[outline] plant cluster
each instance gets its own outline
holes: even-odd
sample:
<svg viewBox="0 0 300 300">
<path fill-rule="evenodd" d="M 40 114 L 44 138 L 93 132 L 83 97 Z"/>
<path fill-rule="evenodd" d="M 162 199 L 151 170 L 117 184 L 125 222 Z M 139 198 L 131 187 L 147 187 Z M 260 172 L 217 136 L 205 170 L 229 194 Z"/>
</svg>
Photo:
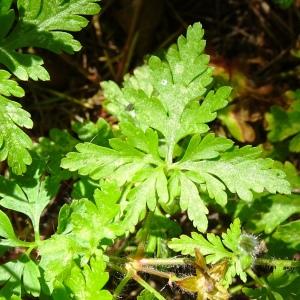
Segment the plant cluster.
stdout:
<svg viewBox="0 0 300 300">
<path fill-rule="evenodd" d="M 18 103 L 6 98 L 10 96 L 22 97 L 24 92 L 7 70 L 0 70 L 0 158 L 6 160 L 10 169 L 0 180 L 0 250 L 4 253 L 14 248 L 20 253 L 17 258 L 5 260 L 0 266 L 0 299 L 21 299 L 25 297 L 44 299 L 97 299 L 102 300 L 119 299 L 129 281 L 134 280 L 140 285 L 138 300 L 166 299 L 164 293 L 157 290 L 143 278 L 142 273 L 164 278 L 172 286 L 178 286 L 184 292 L 197 294 L 197 299 L 229 299 L 230 295 L 243 293 L 253 299 L 297 299 L 299 295 L 299 271 L 286 272 L 286 268 L 299 268 L 299 262 L 285 259 L 287 251 L 299 250 L 300 240 L 295 233 L 299 230 L 300 221 L 286 221 L 300 211 L 300 198 L 295 192 L 300 186 L 300 179 L 294 166 L 288 162 L 284 165 L 263 157 L 261 148 L 249 146 L 237 147 L 232 140 L 211 133 L 210 122 L 216 119 L 218 112 L 228 104 L 231 88 L 227 86 L 214 88 L 209 58 L 205 53 L 204 31 L 199 23 L 195 23 L 164 54 L 151 56 L 130 75 L 126 75 L 121 87 L 111 81 L 101 83 L 106 99 L 105 107 L 119 122 L 112 126 L 100 118 L 96 123 L 88 121 L 74 123 L 70 132 L 55 129 L 32 145 L 31 139 L 20 129 L 33 127 L 30 116 Z M 48 80 L 48 74 L 41 58 L 24 50 L 28 47 L 41 47 L 57 53 L 64 52 L 71 53 L 80 49 L 80 45 L 67 31 L 78 31 L 88 24 L 83 15 L 92 15 L 99 11 L 98 0 L 85 0 L 17 1 L 17 11 L 12 1 L 1 0 L 0 19 L 2 26 L 0 32 L 0 62 L 19 79 Z M 60 208 L 55 233 L 49 236 L 42 229 L 42 220 L 65 182 L 72 183 L 71 201 Z M 232 221 L 226 232 L 211 232 L 208 215 L 211 210 L 229 217 Z M 23 214 L 32 232 L 16 230 L 11 220 L 15 212 Z M 270 251 L 278 251 L 278 259 L 270 259 L 255 233 L 262 233 Z M 256 265 L 267 265 L 275 268 L 270 274 L 257 275 L 253 270 Z M 178 216 L 186 215 L 193 233 L 182 232 Z M 173 266 L 192 266 L 195 274 L 178 274 Z M 125 275 L 115 288 L 111 279 L 114 271 Z M 282 246 L 283 255 L 279 255 L 278 245 Z M 175 257 L 179 252 L 183 257 Z"/>
</svg>

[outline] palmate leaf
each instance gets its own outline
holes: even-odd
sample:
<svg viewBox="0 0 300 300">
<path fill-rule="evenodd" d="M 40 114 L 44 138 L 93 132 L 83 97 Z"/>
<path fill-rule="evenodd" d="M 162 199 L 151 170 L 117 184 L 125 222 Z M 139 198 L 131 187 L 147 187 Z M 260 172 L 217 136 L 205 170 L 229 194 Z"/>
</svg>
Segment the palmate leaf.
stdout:
<svg viewBox="0 0 300 300">
<path fill-rule="evenodd" d="M 208 57 L 202 53 L 205 44 L 202 39 L 203 31 L 200 24 L 196 23 L 188 28 L 187 37 L 179 37 L 177 44 L 170 47 L 163 58 L 152 56 L 144 66 L 140 68 L 131 76 L 127 76 L 121 89 L 113 82 L 102 83 L 109 102 L 107 106 L 121 120 L 119 137 L 110 140 L 110 147 L 102 147 L 89 143 L 77 144 L 77 152 L 71 152 L 62 161 L 62 167 L 74 171 L 78 170 L 80 175 L 87 175 L 96 180 L 103 178 L 116 180 L 119 186 L 125 188 L 121 205 L 121 211 L 125 228 L 132 230 L 147 209 L 154 211 L 157 206 L 161 206 L 167 213 L 175 213 L 179 208 L 187 213 L 189 218 L 199 231 L 206 231 L 207 225 L 205 198 L 210 197 L 223 207 L 227 201 L 227 190 L 238 195 L 242 199 L 248 201 L 252 200 L 252 192 L 260 192 L 267 190 L 272 193 L 290 193 L 290 188 L 283 171 L 274 169 L 272 160 L 259 158 L 261 152 L 258 148 L 244 147 L 240 149 L 233 146 L 233 142 L 206 132 L 210 129 L 207 123 L 215 119 L 217 111 L 226 106 L 230 92 L 230 87 L 222 87 L 215 91 L 209 90 L 208 86 L 212 79 L 210 70 L 207 65 Z"/>
<path fill-rule="evenodd" d="M 49 75 L 42 65 L 44 61 L 36 55 L 20 53 L 16 50 L 27 47 L 37 47 L 46 49 L 56 53 L 66 52 L 70 54 L 81 49 L 80 43 L 73 38 L 73 36 L 65 31 L 79 31 L 87 25 L 88 21 L 80 15 L 89 15 L 98 13 L 99 9 L 98 0 L 52 0 L 46 1 L 38 0 L 34 1 L 20 0 L 17 1 L 18 9 L 18 19 L 15 12 L 11 7 L 13 0 L 0 0 L 0 22 L 2 26 L 0 33 L 0 63 L 4 65 L 16 76 L 22 80 L 28 80 L 28 78 L 35 80 L 49 80 Z"/>
</svg>

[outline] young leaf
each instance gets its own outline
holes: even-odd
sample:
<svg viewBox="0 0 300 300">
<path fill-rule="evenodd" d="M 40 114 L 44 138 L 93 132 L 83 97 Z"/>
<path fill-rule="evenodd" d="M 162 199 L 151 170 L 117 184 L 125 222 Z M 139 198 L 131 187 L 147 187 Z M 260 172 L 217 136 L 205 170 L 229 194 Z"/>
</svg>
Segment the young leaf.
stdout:
<svg viewBox="0 0 300 300">
<path fill-rule="evenodd" d="M 36 1 L 18 0 L 18 18 L 11 7 L 12 1 L 8 1 L 1 9 L 0 18 L 0 22 L 4 28 L 0 32 L 0 63 L 4 65 L 16 76 L 22 80 L 28 80 L 28 78 L 35 80 L 49 80 L 49 75 L 42 65 L 44 61 L 36 55 L 20 53 L 17 49 L 28 47 L 36 47 L 43 48 L 58 53 L 64 52 L 71 53 L 80 50 L 81 46 L 79 42 L 75 40 L 71 34 L 64 31 L 79 31 L 89 23 L 82 15 L 91 15 L 99 12 L 98 0 L 75 0 L 59 1 L 51 0 L 47 1 L 37 0 Z"/>
<path fill-rule="evenodd" d="M 119 214 L 119 205 L 116 203 L 120 196 L 120 191 L 114 182 L 106 182 L 102 184 L 102 190 L 96 190 L 94 197 L 94 202 L 84 199 L 74 201 L 69 205 L 65 205 L 61 208 L 57 233 L 52 236 L 51 238 L 40 243 L 38 250 L 41 257 L 40 265 L 44 271 L 47 284 L 51 287 L 55 286 L 57 279 L 60 283 L 67 279 L 72 269 L 75 267 L 74 273 L 81 277 L 76 270 L 77 261 L 84 265 L 101 248 L 105 248 L 107 243 L 111 243 L 116 236 L 124 234 L 124 230 L 118 222 L 114 222 L 115 217 Z"/>
<path fill-rule="evenodd" d="M 250 244 L 244 240 L 247 239 L 252 241 L 251 236 L 242 236 L 239 219 L 235 219 L 226 233 L 222 234 L 222 239 L 214 234 L 208 232 L 206 239 L 202 235 L 195 232 L 191 232 L 191 238 L 185 235 L 181 235 L 180 238 L 173 238 L 168 244 L 170 248 L 177 252 L 180 252 L 184 255 L 188 255 L 195 256 L 195 249 L 199 249 L 201 253 L 205 256 L 207 263 L 212 263 L 214 264 L 224 259 L 228 260 L 229 267 L 226 273 L 225 280 L 226 285 L 231 284 L 233 276 L 238 275 L 246 283 L 246 274 L 244 270 L 251 266 L 252 260 L 252 254 L 256 251 L 255 247 L 257 247 L 256 243 L 254 242 L 249 249 L 244 246 Z"/>
<path fill-rule="evenodd" d="M 113 300 L 112 295 L 106 290 L 102 290 L 103 286 L 105 285 L 109 278 L 109 274 L 105 271 L 106 265 L 102 255 L 98 254 L 97 256 L 91 258 L 89 264 L 84 266 L 83 269 L 79 268 L 76 264 L 71 270 L 70 275 L 64 282 L 67 288 L 71 290 L 76 299 L 95 300 Z"/>
</svg>

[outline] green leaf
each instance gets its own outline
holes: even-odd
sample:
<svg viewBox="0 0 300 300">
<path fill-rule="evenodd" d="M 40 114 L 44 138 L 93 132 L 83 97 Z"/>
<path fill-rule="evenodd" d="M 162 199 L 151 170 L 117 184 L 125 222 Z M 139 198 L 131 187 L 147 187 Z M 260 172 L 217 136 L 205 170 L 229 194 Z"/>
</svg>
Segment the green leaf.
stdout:
<svg viewBox="0 0 300 300">
<path fill-rule="evenodd" d="M 199 248 L 201 252 L 205 256 L 207 256 L 206 259 L 208 263 L 215 263 L 224 258 L 233 256 L 232 252 L 226 249 L 222 243 L 220 237 L 210 233 L 207 234 L 207 240 L 200 234 L 195 232 L 191 232 L 191 238 L 185 235 L 181 235 L 179 239 L 174 237 L 169 243 L 169 247 L 175 251 L 180 252 L 184 255 L 189 255 L 194 256 L 195 248 Z"/>
<path fill-rule="evenodd" d="M 9 219 L 5 213 L 0 210 L 0 236 L 6 238 L 6 239 L 15 240 L 16 238 L 16 236 L 14 232 L 13 227 Z"/>
<path fill-rule="evenodd" d="M 5 25 L 3 30 L 0 31 L 0 63 L 4 65 L 16 76 L 22 80 L 28 80 L 28 78 L 35 80 L 49 80 L 49 75 L 42 65 L 44 61 L 36 55 L 20 53 L 17 49 L 28 47 L 36 47 L 43 48 L 58 53 L 64 52 L 71 53 L 80 50 L 81 46 L 79 42 L 75 40 L 71 34 L 64 31 L 79 31 L 88 24 L 88 20 L 80 15 L 91 15 L 99 12 L 98 0 L 77 0 L 57 1 L 53 0 L 47 1 L 38 0 L 29 2 L 26 0 L 18 0 L 18 18 L 16 15 L 9 2 L 1 9 L 0 19 L 0 23 Z"/>
<path fill-rule="evenodd" d="M 300 151 L 300 133 L 296 134 L 291 140 L 289 146 L 290 151 L 293 152 L 299 153 Z"/>
<path fill-rule="evenodd" d="M 31 294 L 32 296 L 37 297 L 40 295 L 41 289 L 39 279 L 41 276 L 40 271 L 38 265 L 27 257 L 24 260 L 23 281 L 23 282 L 24 287 L 27 294 Z"/>
<path fill-rule="evenodd" d="M 51 174 L 52 178 L 56 177 L 57 181 L 59 181 L 68 179 L 73 175 L 66 170 L 62 170 L 60 167 L 61 158 L 71 151 L 76 147 L 74 146 L 80 142 L 76 139 L 69 133 L 65 130 L 60 130 L 55 128 L 50 130 L 49 134 L 49 138 L 45 137 L 41 137 L 38 142 L 34 144 L 33 150 L 37 155 L 36 159 L 40 160 L 45 162 L 45 166 L 47 173 Z"/>
<path fill-rule="evenodd" d="M 181 232 L 181 228 L 179 224 L 171 220 L 167 217 L 161 212 L 157 208 L 154 213 L 149 213 L 145 220 L 144 224 L 141 228 L 137 233 L 136 237 L 139 243 L 145 243 L 145 252 L 148 254 L 154 254 L 158 257 L 168 257 L 170 252 L 167 246 L 167 241 L 169 238 L 178 236 Z"/>
<path fill-rule="evenodd" d="M 39 224 L 41 215 L 43 211 L 58 190 L 59 187 L 57 182 L 50 177 L 42 177 L 43 173 L 42 163 L 41 161 L 35 161 L 26 174 L 26 176 L 20 177 L 16 176 L 11 179 L 7 179 L 3 177 L 0 177 L 0 205 L 6 208 L 23 213 L 31 219 L 36 237 L 39 237 Z"/>
<path fill-rule="evenodd" d="M 163 135 L 170 161 L 173 156 L 176 143 L 187 135 L 206 132 L 209 128 L 206 124 L 216 118 L 216 111 L 226 106 L 230 91 L 230 87 L 222 87 L 215 92 L 211 91 L 205 96 L 208 85 L 212 82 L 211 70 L 208 66 L 209 57 L 203 53 L 206 42 L 202 39 L 204 32 L 199 22 L 188 28 L 186 37 L 182 36 L 178 38 L 177 44 L 170 47 L 162 59 L 156 56 L 151 56 L 145 66 L 136 70 L 132 76 L 126 76 L 123 88 L 119 89 L 116 84 L 110 82 L 102 83 L 105 95 L 108 100 L 108 108 L 122 120 L 132 120 L 142 128 L 150 127 L 158 131 Z"/>
<path fill-rule="evenodd" d="M 57 233 L 47 240 L 41 242 L 38 249 L 41 259 L 40 266 L 44 269 L 46 282 L 51 287 L 55 287 L 56 281 L 62 282 L 69 277 L 73 269 L 77 275 L 76 266 L 79 261 L 81 266 L 86 264 L 94 254 L 100 252 L 99 248 L 105 248 L 108 244 L 112 244 L 113 239 L 117 236 L 124 234 L 124 228 L 115 219 L 119 213 L 120 208 L 116 203 L 119 199 L 120 195 L 120 191 L 114 182 L 101 182 L 102 190 L 96 190 L 94 196 L 94 202 L 84 199 L 74 201 L 69 205 L 65 205 L 61 208 L 59 216 Z"/>
<path fill-rule="evenodd" d="M 208 66 L 208 56 L 202 53 L 205 45 L 201 24 L 197 23 L 188 28 L 186 37 L 179 37 L 176 45 L 171 46 L 162 57 L 151 56 L 144 66 L 135 70 L 133 75 L 125 76 L 122 89 L 112 82 L 102 83 L 107 99 L 107 106 L 120 120 L 120 131 L 117 138 L 109 139 L 110 147 L 97 146 L 91 143 L 84 143 L 76 146 L 77 152 L 68 153 L 62 161 L 61 166 L 71 171 L 78 171 L 80 175 L 87 175 L 94 180 L 102 179 L 115 180 L 124 192 L 121 202 L 121 214 L 124 224 L 130 231 L 144 217 L 147 210 L 154 211 L 156 207 L 162 208 L 168 213 L 174 214 L 180 209 L 187 212 L 189 218 L 200 231 L 205 231 L 207 227 L 206 215 L 208 211 L 203 200 L 208 196 L 224 207 L 227 201 L 227 191 L 238 194 L 240 198 L 248 201 L 252 200 L 252 192 L 290 193 L 290 187 L 285 178 L 284 172 L 275 168 L 272 160 L 260 158 L 261 150 L 247 146 L 242 148 L 234 148 L 232 141 L 206 132 L 210 129 L 207 124 L 216 118 L 217 111 L 226 106 L 231 91 L 230 87 L 221 87 L 214 91 L 209 85 L 212 81 L 211 70 Z"/>
<path fill-rule="evenodd" d="M 298 250 L 300 250 L 300 239 L 299 235 L 300 229 L 300 220 L 296 220 L 283 225 L 277 227 L 277 229 L 272 236 L 277 240 L 279 240 L 288 245 L 288 247 L 293 249 L 297 251 Z"/>
<path fill-rule="evenodd" d="M 274 3 L 284 9 L 286 9 L 290 7 L 294 4 L 294 0 L 272 0 Z"/>
<path fill-rule="evenodd" d="M 180 205 L 182 210 L 186 210 L 190 220 L 193 221 L 194 226 L 200 231 L 205 231 L 207 227 L 208 222 L 205 214 L 208 214 L 208 210 L 205 205 L 199 194 L 198 190 L 195 184 L 186 176 L 182 174 L 180 180 L 181 184 L 181 188 Z"/>
<path fill-rule="evenodd" d="M 253 197 L 252 191 L 260 193 L 266 190 L 272 193 L 278 193 L 290 194 L 290 184 L 286 181 L 284 172 L 277 169 L 273 169 L 273 160 L 259 158 L 261 151 L 257 148 L 253 148 L 249 146 L 246 146 L 240 149 L 236 148 L 221 155 L 219 159 L 195 161 L 184 161 L 179 163 L 180 169 L 195 172 L 199 177 L 203 179 L 206 185 L 209 195 L 222 205 L 222 204 L 226 203 L 227 198 L 223 191 L 224 189 L 224 183 L 231 193 L 237 193 L 240 198 L 246 201 L 251 201 Z"/>
<path fill-rule="evenodd" d="M 31 295 L 35 297 L 40 297 L 41 288 L 39 280 L 40 276 L 39 266 L 27 256 L 23 254 L 18 261 L 11 261 L 0 266 L 0 281 L 1 285 L 3 285 L 0 291 L 0 297 L 2 300 L 1 295 L 5 299 L 22 299 L 15 297 L 19 297 L 24 294 Z"/>
<path fill-rule="evenodd" d="M 141 143 L 137 145 L 126 144 L 122 139 L 112 139 L 110 142 L 112 149 L 88 143 L 78 144 L 76 147 L 78 153 L 72 152 L 67 155 L 67 157 L 62 160 L 61 166 L 72 171 L 79 170 L 79 174 L 84 175 L 88 175 L 95 180 L 109 177 L 117 179 L 121 185 L 128 181 L 140 170 L 150 165 L 150 163 L 157 163 L 157 158 L 150 154 L 147 155 L 136 147 L 148 147 L 149 151 L 147 136 L 140 131 L 138 134 L 143 134 L 143 140 L 137 142 Z M 146 145 L 141 146 L 143 141 Z"/>
<path fill-rule="evenodd" d="M 300 292 L 299 288 L 300 282 L 300 274 L 295 271 L 288 271 L 282 268 L 277 267 L 273 272 L 273 273 L 268 276 L 266 280 L 264 278 L 265 286 L 255 289 L 247 288 L 243 288 L 243 292 L 252 299 L 263 300 L 294 300 L 300 298 Z"/>
<path fill-rule="evenodd" d="M 188 255 L 195 256 L 195 249 L 199 249 L 201 253 L 205 256 L 207 263 L 216 263 L 223 259 L 228 260 L 229 266 L 225 276 L 225 284 L 228 285 L 232 282 L 232 278 L 237 275 L 246 283 L 246 274 L 244 270 L 251 266 L 253 260 L 252 255 L 256 250 L 257 245 L 255 239 L 249 248 L 244 245 L 249 245 L 249 240 L 253 240 L 251 236 L 242 235 L 239 219 L 235 219 L 226 233 L 222 233 L 222 239 L 214 234 L 208 233 L 205 238 L 204 236 L 196 232 L 192 232 L 190 237 L 186 235 L 181 235 L 180 238 L 174 238 L 169 242 L 168 246 L 176 252 L 180 252 L 184 255 Z"/>
<path fill-rule="evenodd" d="M 286 112 L 283 108 L 277 106 L 273 106 L 270 112 L 266 114 L 266 118 L 268 123 L 267 131 L 269 129 L 268 138 L 271 142 L 281 142 L 288 138 L 293 137 L 289 145 L 290 151 L 295 152 L 299 152 L 300 150 L 299 142 L 300 124 L 300 98 L 298 90 L 294 92 L 290 93 L 291 95 L 292 104 Z"/>
<path fill-rule="evenodd" d="M 277 227 L 291 216 L 295 214 L 300 212 L 300 199 L 299 195 L 265 195 L 260 197 L 253 202 L 249 205 L 246 203 L 242 203 L 239 206 L 239 210 L 237 215 L 241 220 L 245 222 L 246 227 L 250 229 L 256 233 L 265 231 L 264 232 L 268 234 L 274 231 Z"/>
<path fill-rule="evenodd" d="M 44 277 L 46 282 L 50 289 L 52 288 L 56 280 L 63 278 L 68 277 L 71 269 L 75 262 L 73 261 L 82 255 L 85 255 L 86 253 L 78 243 L 73 239 L 65 235 L 55 235 L 50 238 L 44 241 L 40 244 L 38 250 L 41 257 L 40 263 L 40 267 L 44 270 Z"/>
<path fill-rule="evenodd" d="M 155 173 L 138 186 L 132 190 L 128 196 L 129 202 L 126 209 L 126 213 L 125 217 L 123 221 L 124 226 L 130 230 L 134 230 L 134 226 L 138 223 L 140 215 L 146 210 L 146 203 L 148 208 L 153 211 L 156 207 L 155 189 L 156 179 Z"/>
<path fill-rule="evenodd" d="M 10 96 L 12 95 L 16 97 L 23 97 L 25 93 L 24 94 L 24 90 L 20 87 L 16 81 L 10 79 L 10 73 L 4 70 L 1 70 L 0 68 L 0 95 L 6 96 Z"/>
<path fill-rule="evenodd" d="M 137 298 L 137 300 L 153 300 L 157 299 L 152 293 L 147 290 L 143 290 Z"/>
<path fill-rule="evenodd" d="M 7 263 L 0 265 L 0 280 L 2 287 L 0 291 L 0 299 L 21 299 L 22 276 L 24 268 L 24 264 L 21 261 L 17 260 L 19 261 L 11 261 Z M 19 298 L 14 297 L 17 295 Z"/>
<path fill-rule="evenodd" d="M 75 297 L 75 299 L 96 300 L 113 300 L 112 295 L 106 290 L 102 290 L 103 286 L 105 285 L 109 278 L 109 274 L 105 271 L 106 265 L 102 256 L 103 255 L 96 255 L 98 256 L 92 257 L 88 265 L 83 266 L 83 270 L 76 265 L 72 269 L 69 276 L 65 281 L 65 285 L 71 290 Z"/>
<path fill-rule="evenodd" d="M 26 165 L 31 164 L 32 160 L 28 151 L 28 149 L 32 147 L 32 142 L 30 138 L 22 131 L 20 127 L 32 128 L 33 124 L 30 118 L 30 114 L 21 108 L 21 105 L 4 97 L 0 96 L 0 161 L 7 159 L 8 163 L 12 170 L 16 174 L 20 174 L 24 173 L 26 169 Z"/>
<path fill-rule="evenodd" d="M 96 123 L 90 122 L 92 121 L 78 122 L 72 124 L 72 129 L 77 133 L 78 137 L 81 141 L 93 143 L 102 146 L 108 146 L 108 140 L 113 137 L 110 126 L 104 119 L 100 118 L 99 118 Z"/>
</svg>

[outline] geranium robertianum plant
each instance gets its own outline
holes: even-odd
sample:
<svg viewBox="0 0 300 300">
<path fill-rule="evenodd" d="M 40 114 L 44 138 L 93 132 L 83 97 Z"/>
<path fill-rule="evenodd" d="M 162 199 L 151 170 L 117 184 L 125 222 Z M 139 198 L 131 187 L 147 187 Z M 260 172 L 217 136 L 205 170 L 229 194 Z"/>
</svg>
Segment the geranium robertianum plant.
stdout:
<svg viewBox="0 0 300 300">
<path fill-rule="evenodd" d="M 18 168 L 13 159 L 9 163 L 15 173 L 0 177 L 0 205 L 6 210 L 0 211 L 0 244 L 3 251 L 13 248 L 23 249 L 17 259 L 8 260 L 0 266 L 0 299 L 20 299 L 27 297 L 46 299 L 118 299 L 129 280 L 133 279 L 144 289 L 137 299 L 165 299 L 164 292 L 160 292 L 143 279 L 142 272 L 165 278 L 170 285 L 175 285 L 189 293 L 197 293 L 197 299 L 228 299 L 230 295 L 241 291 L 253 298 L 259 293 L 267 300 L 278 296 L 289 298 L 287 291 L 297 296 L 298 272 L 286 273 L 283 267 L 297 267 L 300 263 L 290 260 L 272 260 L 256 257 L 261 251 L 261 245 L 254 235 L 242 232 L 240 220 L 234 217 L 231 225 L 220 237 L 214 233 L 207 233 L 209 208 L 219 209 L 223 214 L 228 200 L 233 197 L 250 206 L 259 193 L 290 194 L 291 188 L 281 167 L 277 167 L 271 159 L 261 158 L 261 148 L 248 146 L 239 148 L 230 140 L 211 133 L 209 125 L 216 117 L 218 111 L 226 106 L 231 91 L 230 87 L 212 88 L 212 69 L 208 66 L 209 57 L 203 53 L 205 46 L 201 25 L 196 23 L 188 28 L 186 37 L 182 36 L 161 56 L 150 56 L 142 67 L 137 68 L 132 75 L 127 75 L 121 88 L 114 82 L 102 82 L 106 100 L 106 108 L 120 121 L 113 129 L 101 119 L 95 124 L 90 122 L 73 124 L 74 135 L 58 130 L 51 131 L 50 138 L 41 138 L 31 151 L 32 165 L 28 155 Z M 53 43 L 70 39 L 70 35 L 55 30 L 79 30 L 85 21 L 79 14 L 92 14 L 96 12 L 95 1 L 71 0 L 67 1 L 48 1 L 60 10 L 51 10 L 38 1 L 39 7 L 18 0 L 21 21 L 20 29 L 23 22 L 38 29 L 30 33 L 39 34 L 38 20 L 48 20 L 49 13 L 61 11 L 65 20 L 72 20 L 67 28 L 53 27 L 47 34 Z M 45 209 L 57 194 L 62 181 L 72 178 L 74 182 L 71 201 L 60 209 L 56 231 L 51 237 L 42 235 L 41 218 Z M 8 216 L 10 210 L 24 214 L 32 225 L 32 234 L 16 234 Z M 192 235 L 180 235 L 182 230 L 174 216 L 184 213 L 195 227 Z M 275 271 L 267 277 L 258 277 L 252 270 L 253 265 L 275 265 Z M 0 18 L 11 20 L 11 1 L 3 1 Z M 108 281 L 113 271 L 121 272 L 125 276 L 115 288 Z M 4 160 L 14 149 L 4 150 L 11 145 L 3 127 L 1 143 L 6 138 L 5 148 L 0 148 Z M 196 274 L 177 274 L 172 267 L 190 265 Z M 17 87 L 4 71 L 0 80 L 15 91 Z M 13 126 L 29 124 L 27 117 Z M 23 73 L 15 72 L 16 77 L 32 71 L 25 68 Z M 237 284 L 237 278 L 247 283 L 247 287 Z M 183 257 L 175 257 L 172 251 L 181 252 Z M 23 176 L 18 175 L 26 170 L 25 164 L 30 165 Z M 5 100 L 18 109 L 20 105 Z M 275 283 L 284 279 L 284 286 Z M 15 117 L 18 111 L 9 110 Z M 16 44 L 10 51 L 23 45 Z M 0 111 L 2 119 L 8 116 Z M 35 16 L 26 23 L 28 16 Z M 64 155 L 61 164 L 63 171 L 58 163 Z M 32 42 L 32 46 L 41 46 Z"/>
</svg>

